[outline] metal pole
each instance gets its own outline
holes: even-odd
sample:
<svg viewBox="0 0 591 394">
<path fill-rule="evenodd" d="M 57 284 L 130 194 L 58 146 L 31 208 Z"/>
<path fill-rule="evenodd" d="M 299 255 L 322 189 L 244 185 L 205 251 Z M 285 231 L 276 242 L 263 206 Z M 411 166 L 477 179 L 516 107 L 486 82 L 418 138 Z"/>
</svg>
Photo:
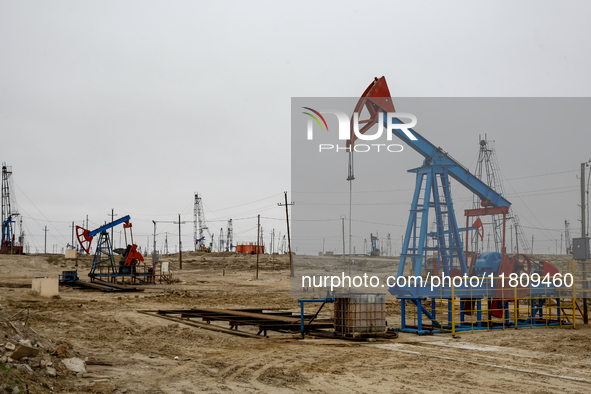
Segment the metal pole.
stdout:
<svg viewBox="0 0 591 394">
<path fill-rule="evenodd" d="M 291 245 L 290 238 L 289 214 L 288 209 L 288 205 L 295 205 L 294 204 L 293 202 L 289 204 L 288 204 L 287 199 L 287 191 L 284 192 L 285 200 L 285 204 L 278 203 L 278 206 L 282 206 L 285 205 L 286 209 L 287 232 L 288 240 L 289 257 L 290 263 L 290 276 L 293 277 L 294 275 L 294 269 L 292 261 Z"/>
<path fill-rule="evenodd" d="M 44 252 L 44 254 L 47 254 L 46 248 L 47 242 L 47 227 L 46 225 L 44 229 L 45 235 Z"/>
<path fill-rule="evenodd" d="M 152 220 L 154 225 L 153 240 L 153 254 L 156 250 L 156 221 Z"/>
<path fill-rule="evenodd" d="M 182 250 L 181 231 L 181 216 L 180 214 L 178 215 L 179 219 L 179 259 L 179 269 L 182 270 Z"/>
<path fill-rule="evenodd" d="M 586 217 L 585 212 L 586 208 L 585 203 L 585 169 L 586 163 L 581 163 L 581 237 L 586 239 Z M 583 299 L 583 318 L 584 324 L 588 324 L 588 313 L 587 294 L 585 291 Z M 587 264 L 583 262 L 583 286 L 586 290 L 588 287 L 586 269 Z"/>
<path fill-rule="evenodd" d="M 516 244 L 516 254 L 519 254 L 519 250 L 518 237 L 518 228 L 517 224 L 515 224 L 515 228 Z"/>
<path fill-rule="evenodd" d="M 114 220 L 114 210 L 112 207 L 111 222 L 115 221 Z M 113 226 L 111 229 L 111 241 L 113 241 Z"/>
<path fill-rule="evenodd" d="M 342 231 L 343 237 L 342 235 L 343 247 L 343 256 L 345 259 L 346 254 L 345 253 L 345 237 L 344 222 L 345 218 L 343 216 L 342 219 Z M 372 241 L 373 243 L 373 238 Z"/>
<path fill-rule="evenodd" d="M 259 249 L 260 229 L 260 213 L 257 217 L 257 237 L 256 254 L 257 258 L 256 263 L 256 278 L 258 281 L 259 263 Z"/>
<path fill-rule="evenodd" d="M 272 232 L 271 241 L 271 253 L 272 261 L 273 271 L 275 271 L 274 258 L 275 251 L 274 247 L 275 243 L 274 242 L 275 232 L 273 228 Z"/>
<path fill-rule="evenodd" d="M 586 237 L 586 219 L 585 212 L 586 208 L 585 203 L 585 169 L 586 163 L 581 163 L 581 219 L 581 237 L 584 238 Z"/>
</svg>

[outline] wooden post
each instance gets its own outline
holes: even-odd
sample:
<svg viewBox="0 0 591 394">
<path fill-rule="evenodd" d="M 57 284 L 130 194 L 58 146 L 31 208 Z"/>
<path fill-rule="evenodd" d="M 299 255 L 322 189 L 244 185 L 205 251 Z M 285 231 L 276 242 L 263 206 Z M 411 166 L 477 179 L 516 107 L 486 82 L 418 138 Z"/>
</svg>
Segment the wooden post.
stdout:
<svg viewBox="0 0 591 394">
<path fill-rule="evenodd" d="M 179 225 L 179 269 L 182 270 L 182 250 L 181 231 L 181 216 L 180 214 L 178 215 L 179 219 L 178 221 Z"/>
<path fill-rule="evenodd" d="M 257 217 L 257 236 L 256 255 L 257 258 L 256 263 L 256 277 L 257 281 L 259 278 L 259 274 L 258 276 L 259 270 L 259 247 L 260 227 L 260 213 Z"/>
</svg>

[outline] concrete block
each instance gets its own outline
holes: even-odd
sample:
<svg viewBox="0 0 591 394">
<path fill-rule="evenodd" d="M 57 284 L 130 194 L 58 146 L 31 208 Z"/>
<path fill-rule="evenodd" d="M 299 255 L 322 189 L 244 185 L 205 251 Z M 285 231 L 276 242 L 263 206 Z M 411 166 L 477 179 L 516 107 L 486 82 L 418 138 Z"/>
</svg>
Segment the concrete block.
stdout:
<svg viewBox="0 0 591 394">
<path fill-rule="evenodd" d="M 65 259 L 76 259 L 77 253 L 77 251 L 72 249 L 68 249 L 66 250 L 65 251 Z"/>
<path fill-rule="evenodd" d="M 16 351 L 15 350 L 11 356 L 14 360 L 19 360 L 24 357 L 36 357 L 39 352 L 39 349 L 37 348 L 21 345 Z"/>
<path fill-rule="evenodd" d="M 32 290 L 40 295 L 44 297 L 51 297 L 59 295 L 59 284 L 57 276 L 56 278 L 36 278 L 32 280 Z"/>
<path fill-rule="evenodd" d="M 67 369 L 68 371 L 78 373 L 86 373 L 85 363 L 82 359 L 76 358 L 66 358 L 68 359 L 63 359 L 62 362 Z"/>
</svg>

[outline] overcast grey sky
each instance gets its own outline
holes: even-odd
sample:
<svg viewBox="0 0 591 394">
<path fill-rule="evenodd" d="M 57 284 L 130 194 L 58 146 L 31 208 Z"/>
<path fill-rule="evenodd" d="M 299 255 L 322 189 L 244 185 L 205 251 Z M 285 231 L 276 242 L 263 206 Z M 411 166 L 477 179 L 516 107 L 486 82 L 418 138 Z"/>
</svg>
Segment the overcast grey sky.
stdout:
<svg viewBox="0 0 591 394">
<path fill-rule="evenodd" d="M 202 195 L 211 229 L 217 235 L 227 219 L 233 217 L 237 241 L 255 241 L 256 214 L 261 213 L 263 229 L 284 232 L 283 210 L 276 205 L 290 187 L 290 97 L 323 96 L 358 97 L 375 76 L 385 75 L 395 97 L 505 97 L 589 97 L 591 90 L 588 16 L 591 6 L 585 1 L 447 1 L 327 2 L 73 1 L 1 1 L 0 6 L 0 125 L 2 132 L 0 159 L 13 167 L 16 197 L 27 229 L 32 252 L 43 247 L 43 226 L 48 225 L 48 245 L 70 242 L 70 222 L 80 223 L 88 214 L 92 225 L 103 224 L 111 210 L 132 216 L 137 244 L 144 246 L 152 230 L 151 220 L 175 220 L 179 212 L 184 220 L 192 220 L 194 191 Z M 560 138 L 561 130 L 550 136 L 536 135 L 535 130 L 522 131 L 511 141 L 495 139 L 501 167 L 508 179 L 580 169 L 580 163 L 589 159 L 589 131 L 582 127 L 574 141 Z M 576 172 L 534 178 L 540 183 L 522 185 L 523 203 L 537 209 L 534 214 L 545 228 L 560 228 L 566 218 L 577 229 L 578 191 L 540 197 L 528 191 L 579 184 Z M 477 131 L 474 136 L 439 136 L 435 141 L 467 166 L 477 153 Z M 472 152 L 455 145 L 454 138 L 475 140 Z M 559 203 L 569 207 L 549 215 L 539 209 Z M 190 249 L 192 225 L 184 225 L 184 248 Z M 176 225 L 159 225 L 158 234 L 177 232 Z"/>
</svg>

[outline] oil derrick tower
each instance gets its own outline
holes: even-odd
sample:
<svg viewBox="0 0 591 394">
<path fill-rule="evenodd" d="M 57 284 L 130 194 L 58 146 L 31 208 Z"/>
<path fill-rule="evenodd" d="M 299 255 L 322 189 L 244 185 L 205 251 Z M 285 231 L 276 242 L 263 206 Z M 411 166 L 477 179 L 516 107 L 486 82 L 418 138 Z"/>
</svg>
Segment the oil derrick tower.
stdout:
<svg viewBox="0 0 591 394">
<path fill-rule="evenodd" d="M 218 251 L 220 252 L 224 251 L 224 229 L 222 228 L 220 228 L 219 244 L 219 248 Z"/>
<path fill-rule="evenodd" d="M 205 234 L 207 233 L 208 237 L 211 239 L 211 243 L 210 247 L 213 247 L 213 237 L 208 228 L 205 219 L 202 201 L 200 196 L 195 192 L 194 209 L 194 231 L 196 250 L 202 250 L 206 249 L 206 241 Z"/>
<path fill-rule="evenodd" d="M 194 220 L 193 224 L 194 226 L 193 230 L 194 246 L 194 250 L 197 251 L 198 249 L 199 230 L 198 221 L 198 196 L 196 192 L 194 195 Z"/>
<path fill-rule="evenodd" d="M 22 229 L 22 220 L 21 223 L 21 232 L 18 241 L 15 240 L 14 225 L 16 216 L 19 216 L 13 196 L 10 191 L 12 182 L 11 178 L 12 172 L 11 167 L 6 166 L 6 163 L 2 163 L 2 190 L 1 194 L 2 204 L 1 202 L 2 209 L 1 213 L 2 227 L 2 241 L 0 245 L 0 253 L 9 253 L 22 254 L 23 252 L 24 233 Z"/>
<path fill-rule="evenodd" d="M 378 247 L 378 243 L 379 239 L 376 233 L 376 236 L 373 236 L 373 234 L 370 234 L 371 246 L 370 256 L 380 256 L 380 250 Z"/>
<path fill-rule="evenodd" d="M 233 228 L 232 219 L 230 219 L 229 218 L 227 227 L 226 246 L 226 251 L 227 251 L 231 252 L 234 247 L 233 242 Z"/>
<path fill-rule="evenodd" d="M 572 241 L 570 233 L 570 224 L 568 220 L 565 220 L 565 240 L 566 254 L 572 254 L 573 250 L 572 245 Z"/>
<path fill-rule="evenodd" d="M 480 140 L 480 147 L 478 159 L 474 175 L 492 189 L 503 195 L 504 190 L 500 175 L 500 171 L 496 154 L 494 147 L 494 141 L 489 141 L 485 134 L 485 138 Z M 480 253 L 485 251 L 502 252 L 502 214 L 490 215 L 491 223 L 483 223 L 485 228 L 484 233 L 493 234 L 493 243 L 489 250 L 485 250 L 486 248 L 485 241 L 481 241 L 477 232 L 473 232 L 471 239 L 471 248 L 474 253 Z M 521 252 L 529 251 L 529 243 L 524 233 L 518 217 L 510 206 L 507 218 L 513 221 L 513 227 L 516 232 L 516 240 L 515 244 Z M 474 194 L 473 199 L 473 209 L 482 208 L 480 198 Z"/>
</svg>

